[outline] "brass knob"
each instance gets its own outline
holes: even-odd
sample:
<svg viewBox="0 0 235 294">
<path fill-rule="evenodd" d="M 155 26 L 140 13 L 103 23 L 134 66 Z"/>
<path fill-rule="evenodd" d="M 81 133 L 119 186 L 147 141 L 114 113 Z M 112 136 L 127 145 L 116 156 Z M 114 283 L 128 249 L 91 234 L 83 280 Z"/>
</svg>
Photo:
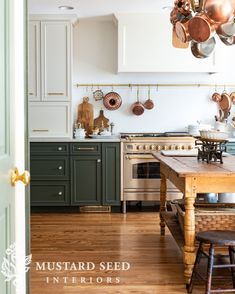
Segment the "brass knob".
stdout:
<svg viewBox="0 0 235 294">
<path fill-rule="evenodd" d="M 30 182 L 30 173 L 28 171 L 24 171 L 24 173 L 20 175 L 19 172 L 18 168 L 14 168 L 16 169 L 12 172 L 11 177 L 11 182 L 12 186 L 15 186 L 17 181 L 22 181 L 26 187 Z"/>
</svg>

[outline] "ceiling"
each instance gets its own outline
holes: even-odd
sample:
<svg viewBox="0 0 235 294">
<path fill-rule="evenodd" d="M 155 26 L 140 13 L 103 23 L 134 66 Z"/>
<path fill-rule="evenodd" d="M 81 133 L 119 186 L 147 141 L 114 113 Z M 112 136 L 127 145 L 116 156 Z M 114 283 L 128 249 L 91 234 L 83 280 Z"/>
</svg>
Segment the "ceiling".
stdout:
<svg viewBox="0 0 235 294">
<path fill-rule="evenodd" d="M 109 15 L 115 13 L 124 13 L 131 12 L 135 13 L 142 12 L 154 12 L 163 11 L 163 7 L 173 6 L 174 0 L 28 0 L 28 4 L 29 14 L 76 14 L 80 18 L 90 17 L 101 16 Z M 65 10 L 61 10 L 57 7 L 65 5 L 74 7 L 74 9 L 69 11 Z"/>
</svg>

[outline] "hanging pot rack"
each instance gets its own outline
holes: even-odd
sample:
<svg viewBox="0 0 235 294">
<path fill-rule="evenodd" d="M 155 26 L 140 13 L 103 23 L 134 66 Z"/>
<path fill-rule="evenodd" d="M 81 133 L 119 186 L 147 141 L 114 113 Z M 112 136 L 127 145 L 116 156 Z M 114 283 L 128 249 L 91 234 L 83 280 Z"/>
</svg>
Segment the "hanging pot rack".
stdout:
<svg viewBox="0 0 235 294">
<path fill-rule="evenodd" d="M 215 88 L 219 87 L 228 88 L 235 88 L 235 84 L 205 84 L 201 83 L 183 84 L 166 84 L 162 83 L 144 84 L 131 83 L 127 84 L 123 83 L 111 84 L 106 83 L 100 84 L 81 84 L 77 83 L 75 86 L 79 88 L 80 87 L 89 87 L 93 88 L 98 87 L 96 88 L 109 87 L 113 88 L 116 87 L 125 87 L 129 88 L 138 87 L 157 87 L 155 88 L 162 87 L 199 87 L 197 88 L 204 87 L 211 87 Z"/>
</svg>

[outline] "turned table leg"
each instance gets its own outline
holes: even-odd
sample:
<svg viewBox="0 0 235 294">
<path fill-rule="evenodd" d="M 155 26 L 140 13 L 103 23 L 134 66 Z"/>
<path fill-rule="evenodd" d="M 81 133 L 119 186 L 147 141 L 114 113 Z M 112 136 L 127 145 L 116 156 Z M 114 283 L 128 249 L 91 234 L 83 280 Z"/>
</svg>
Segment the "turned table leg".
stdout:
<svg viewBox="0 0 235 294">
<path fill-rule="evenodd" d="M 185 207 L 184 228 L 184 238 L 185 242 L 184 251 L 184 261 L 185 269 L 184 274 L 186 281 L 187 284 L 189 284 L 195 260 L 195 210 L 194 206 L 196 194 L 195 191 L 193 191 L 188 190 L 185 194 Z"/>
<path fill-rule="evenodd" d="M 165 223 L 164 219 L 161 214 L 161 212 L 167 211 L 166 210 L 166 195 L 167 189 L 166 178 L 164 174 L 162 172 L 161 175 L 161 179 L 160 194 L 160 223 L 161 235 L 165 235 Z"/>
</svg>

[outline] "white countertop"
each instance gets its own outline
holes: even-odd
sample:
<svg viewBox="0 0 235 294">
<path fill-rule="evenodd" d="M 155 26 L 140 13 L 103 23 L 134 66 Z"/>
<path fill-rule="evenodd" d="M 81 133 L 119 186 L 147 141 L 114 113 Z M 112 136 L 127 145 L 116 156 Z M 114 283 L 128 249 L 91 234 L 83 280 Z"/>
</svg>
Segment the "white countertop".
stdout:
<svg viewBox="0 0 235 294">
<path fill-rule="evenodd" d="M 86 143 L 93 142 L 120 142 L 120 138 L 116 136 L 114 136 L 110 138 L 101 138 L 97 139 L 89 138 L 82 139 L 66 138 L 31 138 L 30 137 L 29 142 L 40 142 L 38 143 L 45 142 L 70 142 L 74 143 L 79 142 L 88 142 Z"/>
</svg>

